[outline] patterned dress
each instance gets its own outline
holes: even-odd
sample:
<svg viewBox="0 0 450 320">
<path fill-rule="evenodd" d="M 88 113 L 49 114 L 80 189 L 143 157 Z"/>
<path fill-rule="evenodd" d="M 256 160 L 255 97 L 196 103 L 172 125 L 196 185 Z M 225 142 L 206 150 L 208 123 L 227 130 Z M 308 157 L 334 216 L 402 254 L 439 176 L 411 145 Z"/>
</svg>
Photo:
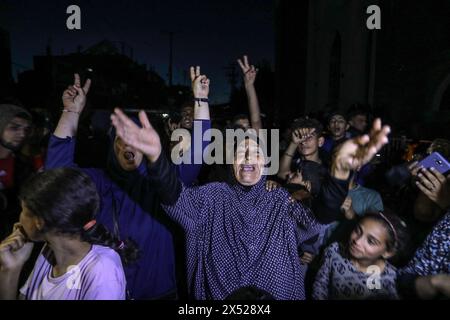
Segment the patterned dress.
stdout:
<svg viewBox="0 0 450 320">
<path fill-rule="evenodd" d="M 266 191 L 264 178 L 258 184 L 250 188 L 224 183 L 216 183 L 194 188 L 184 188 L 175 205 L 164 207 L 169 216 L 181 224 L 186 232 L 187 254 L 187 265 L 190 288 L 196 299 L 202 300 L 207 299 L 222 300 L 239 288 L 251 286 L 267 291 L 276 299 L 287 300 L 300 300 L 305 298 L 304 285 L 305 267 L 301 265 L 297 249 L 297 229 L 300 224 L 303 230 L 302 241 L 318 235 L 319 227 L 310 210 L 297 203 L 293 204 L 288 201 L 289 194 L 281 188 L 271 192 Z"/>
<path fill-rule="evenodd" d="M 340 247 L 338 243 L 332 243 L 325 251 L 322 265 L 317 275 L 313 288 L 313 299 L 318 300 L 358 300 L 381 299 L 398 299 L 396 287 L 396 268 L 387 262 L 383 272 L 375 279 L 376 275 L 362 272 L 356 269 L 350 260 L 342 256 Z"/>
<path fill-rule="evenodd" d="M 450 211 L 446 213 L 446 214 L 434 228 L 430 235 L 426 239 L 422 246 L 417 250 L 413 258 L 407 266 L 402 271 L 402 273 L 406 273 L 424 276 L 446 273 L 444 274 L 450 274 Z"/>
</svg>

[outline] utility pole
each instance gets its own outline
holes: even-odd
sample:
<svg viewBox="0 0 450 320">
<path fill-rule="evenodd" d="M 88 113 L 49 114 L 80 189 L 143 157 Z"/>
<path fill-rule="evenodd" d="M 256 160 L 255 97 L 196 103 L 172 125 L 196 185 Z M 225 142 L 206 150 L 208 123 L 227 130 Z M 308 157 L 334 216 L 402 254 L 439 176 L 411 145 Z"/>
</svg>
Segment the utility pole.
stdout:
<svg viewBox="0 0 450 320">
<path fill-rule="evenodd" d="M 161 33 L 168 35 L 169 37 L 169 58 L 168 77 L 169 87 L 172 87 L 173 85 L 173 43 L 175 32 L 171 31 L 165 31 Z"/>
<path fill-rule="evenodd" d="M 173 83 L 173 38 L 174 34 L 173 32 L 169 32 L 169 87 L 172 87 Z"/>
</svg>

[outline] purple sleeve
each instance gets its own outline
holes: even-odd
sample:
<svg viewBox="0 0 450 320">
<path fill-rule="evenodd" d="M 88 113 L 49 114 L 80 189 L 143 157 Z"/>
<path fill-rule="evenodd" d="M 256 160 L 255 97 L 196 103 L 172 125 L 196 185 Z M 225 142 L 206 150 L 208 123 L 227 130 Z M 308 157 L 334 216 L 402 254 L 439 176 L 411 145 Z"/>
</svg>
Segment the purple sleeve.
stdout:
<svg viewBox="0 0 450 320">
<path fill-rule="evenodd" d="M 88 284 L 88 286 L 83 297 L 83 300 L 126 300 L 126 282 L 124 277 L 120 277 L 114 273 L 118 271 L 109 266 L 103 270 L 98 270 L 97 274 L 89 278 L 92 282 Z"/>
<path fill-rule="evenodd" d="M 191 139 L 192 143 L 191 144 L 191 164 L 181 164 L 176 166 L 177 174 L 180 179 L 186 186 L 190 186 L 194 183 L 198 176 L 202 167 L 203 159 L 203 152 L 209 144 L 210 139 L 207 137 L 205 137 L 205 132 L 211 128 L 211 120 L 194 120 L 194 128 Z M 200 145 L 200 144 L 196 144 L 196 138 L 202 141 L 201 143 L 201 148 L 195 147 Z M 201 130 L 197 131 L 195 126 L 201 126 Z M 200 163 L 196 162 L 196 159 L 201 161 Z M 197 135 L 201 132 L 201 136 Z"/>
<path fill-rule="evenodd" d="M 205 192 L 208 188 L 208 186 L 196 187 L 192 187 L 188 188 L 183 185 L 182 190 L 175 204 L 171 205 L 163 205 L 164 209 L 171 218 L 179 223 L 183 228 L 188 229 L 194 229 L 197 224 L 205 217 L 206 210 L 204 210 L 205 200 Z"/>
<path fill-rule="evenodd" d="M 82 300 L 126 300 L 126 281 L 121 261 L 118 255 L 114 251 L 114 256 L 107 256 L 102 252 L 102 259 L 85 269 L 85 276 L 81 278 L 81 287 L 83 291 Z"/>
<path fill-rule="evenodd" d="M 78 165 L 74 162 L 76 139 L 71 137 L 64 138 L 60 138 L 52 135 L 49 140 L 48 150 L 45 165 L 45 170 L 48 170 L 60 168 L 78 168 Z M 102 190 L 103 181 L 102 176 L 99 169 L 83 168 L 79 168 L 80 170 L 89 175 L 96 185 L 98 190 Z"/>
<path fill-rule="evenodd" d="M 45 165 L 45 170 L 67 167 L 73 168 L 78 166 L 74 162 L 74 155 L 75 151 L 76 139 L 69 137 L 63 139 L 52 135 L 49 140 L 46 160 Z"/>
</svg>

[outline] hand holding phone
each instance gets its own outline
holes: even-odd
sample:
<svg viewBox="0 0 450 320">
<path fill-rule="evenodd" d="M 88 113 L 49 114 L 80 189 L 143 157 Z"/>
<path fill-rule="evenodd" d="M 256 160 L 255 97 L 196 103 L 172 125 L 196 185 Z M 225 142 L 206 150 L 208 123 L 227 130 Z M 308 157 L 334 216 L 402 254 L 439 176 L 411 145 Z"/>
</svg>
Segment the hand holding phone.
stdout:
<svg viewBox="0 0 450 320">
<path fill-rule="evenodd" d="M 435 152 L 430 155 L 421 161 L 419 163 L 419 167 L 427 169 L 435 168 L 437 171 L 443 175 L 447 175 L 450 171 L 450 164 L 442 155 L 437 152 Z"/>
<path fill-rule="evenodd" d="M 418 180 L 416 183 L 417 187 L 431 200 L 437 204 L 441 209 L 446 210 L 450 205 L 450 185 L 448 163 L 442 156 L 438 157 L 432 155 L 429 159 L 425 159 L 421 165 L 424 167 L 417 176 Z"/>
</svg>

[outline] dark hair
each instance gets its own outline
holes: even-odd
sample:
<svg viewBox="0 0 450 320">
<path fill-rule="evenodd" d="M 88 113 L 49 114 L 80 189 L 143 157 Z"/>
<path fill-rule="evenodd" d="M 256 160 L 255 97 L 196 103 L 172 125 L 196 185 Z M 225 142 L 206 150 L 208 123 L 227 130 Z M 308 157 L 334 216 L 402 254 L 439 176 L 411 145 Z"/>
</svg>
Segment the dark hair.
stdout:
<svg viewBox="0 0 450 320">
<path fill-rule="evenodd" d="M 20 112 L 16 114 L 15 117 L 18 118 L 26 120 L 30 122 L 32 122 L 33 119 L 32 118 L 31 114 L 30 114 L 26 112 Z"/>
<path fill-rule="evenodd" d="M 348 121 L 348 119 L 345 113 L 346 112 L 337 111 L 335 111 L 327 115 L 326 120 L 327 118 L 327 124 L 329 124 L 329 123 L 334 116 L 339 116 L 343 117 L 346 122 Z"/>
<path fill-rule="evenodd" d="M 224 299 L 226 300 L 275 300 L 275 299 L 272 294 L 262 289 L 258 288 L 254 286 L 249 286 L 245 287 L 242 287 L 237 289 L 230 294 Z"/>
<path fill-rule="evenodd" d="M 99 207 L 99 196 L 95 185 L 89 176 L 78 170 L 70 168 L 60 168 L 39 173 L 31 177 L 24 185 L 21 190 L 19 197 L 30 211 L 36 216 L 40 217 L 45 223 L 41 231 L 45 233 L 50 231 L 67 235 L 79 235 L 81 240 L 93 244 L 107 246 L 118 252 L 124 264 L 126 264 L 137 259 L 137 250 L 129 243 L 123 243 L 116 238 L 102 225 L 97 223 L 87 230 L 83 229 L 85 225 L 94 219 Z"/>
<path fill-rule="evenodd" d="M 318 120 L 311 118 L 305 117 L 307 118 L 303 118 L 297 119 L 293 122 L 292 126 L 292 130 L 294 130 L 302 128 L 314 128 L 315 132 L 318 137 L 322 136 L 323 132 L 323 126 Z"/>
<path fill-rule="evenodd" d="M 355 103 L 350 106 L 347 112 L 347 119 L 350 120 L 354 117 L 358 115 L 363 115 L 367 117 L 369 116 L 369 110 L 368 106 L 359 103 Z"/>
<path fill-rule="evenodd" d="M 402 253 L 407 246 L 409 241 L 409 237 L 406 224 L 396 215 L 391 212 L 387 211 L 383 212 L 375 213 L 368 213 L 363 216 L 359 218 L 358 223 L 362 221 L 367 219 L 371 219 L 381 223 L 385 228 L 387 230 L 388 238 L 386 242 L 386 247 L 389 252 L 394 252 L 396 256 L 398 253 Z"/>
</svg>

